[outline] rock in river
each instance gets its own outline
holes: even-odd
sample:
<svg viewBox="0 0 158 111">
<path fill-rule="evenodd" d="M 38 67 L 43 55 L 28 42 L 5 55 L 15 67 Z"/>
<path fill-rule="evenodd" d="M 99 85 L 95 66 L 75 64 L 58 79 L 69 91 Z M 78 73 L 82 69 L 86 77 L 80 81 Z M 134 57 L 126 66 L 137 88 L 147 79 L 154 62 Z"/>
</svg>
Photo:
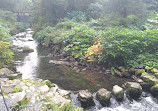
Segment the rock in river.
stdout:
<svg viewBox="0 0 158 111">
<path fill-rule="evenodd" d="M 140 84 L 136 82 L 128 82 L 124 84 L 126 89 L 127 89 L 127 94 L 130 98 L 135 99 L 137 100 L 137 98 L 138 100 L 142 93 L 142 88 Z"/>
<path fill-rule="evenodd" d="M 156 77 L 150 74 L 145 72 L 145 73 L 142 74 L 141 77 L 144 81 L 145 82 L 151 85 L 156 85 L 154 84 L 158 83 L 158 81 Z"/>
<path fill-rule="evenodd" d="M 113 90 L 112 91 L 116 99 L 116 100 L 121 101 L 123 101 L 124 97 L 124 92 L 123 88 L 122 88 L 117 85 L 115 85 L 114 87 L 113 85 Z"/>
<path fill-rule="evenodd" d="M 23 53 L 27 53 L 34 52 L 34 50 L 29 48 L 30 47 L 24 47 L 23 49 Z"/>
<path fill-rule="evenodd" d="M 158 97 L 158 84 L 155 85 L 150 88 L 151 92 L 154 96 Z"/>
<path fill-rule="evenodd" d="M 110 92 L 107 90 L 103 88 L 101 89 L 96 93 L 96 97 L 103 107 L 104 106 L 109 106 L 110 104 L 111 92 Z"/>
<path fill-rule="evenodd" d="M 93 98 L 92 93 L 87 90 L 81 90 L 78 95 L 78 99 L 81 103 L 81 106 L 85 108 L 88 107 L 96 105 L 95 104 L 93 100 Z"/>
</svg>

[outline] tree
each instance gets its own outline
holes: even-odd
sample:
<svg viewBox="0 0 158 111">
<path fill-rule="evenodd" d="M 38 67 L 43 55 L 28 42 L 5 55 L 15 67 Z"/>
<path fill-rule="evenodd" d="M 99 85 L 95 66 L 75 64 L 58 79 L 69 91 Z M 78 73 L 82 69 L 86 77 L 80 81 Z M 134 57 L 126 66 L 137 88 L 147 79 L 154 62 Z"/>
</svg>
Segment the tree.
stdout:
<svg viewBox="0 0 158 111">
<path fill-rule="evenodd" d="M 110 11 L 108 12 L 111 13 L 111 12 L 115 13 L 124 18 L 128 17 L 126 16 L 132 14 L 138 15 L 144 12 L 143 9 L 144 11 L 144 5 L 142 1 L 143 0 L 107 0 L 109 1 L 105 0 L 104 0 L 104 4 L 106 4 L 106 6 L 109 6 L 105 9 Z"/>
</svg>

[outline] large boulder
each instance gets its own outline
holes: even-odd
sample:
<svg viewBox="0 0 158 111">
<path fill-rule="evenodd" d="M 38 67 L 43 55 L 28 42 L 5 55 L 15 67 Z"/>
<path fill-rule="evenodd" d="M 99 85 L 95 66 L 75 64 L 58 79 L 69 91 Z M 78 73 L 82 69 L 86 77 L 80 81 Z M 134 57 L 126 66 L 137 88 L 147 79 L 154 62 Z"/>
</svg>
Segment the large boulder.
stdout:
<svg viewBox="0 0 158 111">
<path fill-rule="evenodd" d="M 124 84 L 126 91 L 127 89 L 127 94 L 130 98 L 135 99 L 137 99 L 135 100 L 139 99 L 142 93 L 142 88 L 140 84 L 136 82 L 128 82 Z"/>
<path fill-rule="evenodd" d="M 124 97 L 124 92 L 123 88 L 122 88 L 117 85 L 113 86 L 113 87 L 112 91 L 117 101 L 118 100 L 119 101 L 123 101 Z"/>
<path fill-rule="evenodd" d="M 5 78 L 9 75 L 13 74 L 14 72 L 10 70 L 7 68 L 4 68 L 0 69 L 0 77 L 4 77 Z"/>
<path fill-rule="evenodd" d="M 92 93 L 87 90 L 83 90 L 79 91 L 78 95 L 78 99 L 81 103 L 81 106 L 85 108 L 88 107 L 96 105 L 95 104 L 93 100 L 93 98 Z"/>
<path fill-rule="evenodd" d="M 111 92 L 110 92 L 107 90 L 103 88 L 101 89 L 96 93 L 96 97 L 99 102 L 100 102 L 102 106 L 109 106 L 110 104 Z"/>
<path fill-rule="evenodd" d="M 155 96 L 158 97 L 158 84 L 155 85 L 150 88 L 151 93 Z"/>
</svg>

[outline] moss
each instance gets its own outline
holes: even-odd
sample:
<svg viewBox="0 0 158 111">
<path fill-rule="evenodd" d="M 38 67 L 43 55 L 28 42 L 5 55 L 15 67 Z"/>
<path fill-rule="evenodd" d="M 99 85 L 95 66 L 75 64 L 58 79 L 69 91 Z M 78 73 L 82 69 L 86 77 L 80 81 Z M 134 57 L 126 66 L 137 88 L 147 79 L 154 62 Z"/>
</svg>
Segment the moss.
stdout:
<svg viewBox="0 0 158 111">
<path fill-rule="evenodd" d="M 74 105 L 71 103 L 68 103 L 64 104 L 60 109 L 59 107 L 58 111 L 83 111 L 83 109 L 78 107 L 78 108 Z"/>
<path fill-rule="evenodd" d="M 135 74 L 136 76 L 140 76 L 141 74 L 145 72 L 145 70 L 143 69 L 136 69 Z"/>
<path fill-rule="evenodd" d="M 48 80 L 45 80 L 44 83 L 44 85 L 46 85 L 51 88 L 51 87 L 55 86 Z"/>
<path fill-rule="evenodd" d="M 16 86 L 14 91 L 13 89 L 11 92 L 11 93 L 22 92 L 22 89 Z"/>
<path fill-rule="evenodd" d="M 151 92 L 153 95 L 158 97 L 158 84 L 155 85 L 150 88 Z"/>
<path fill-rule="evenodd" d="M 142 73 L 141 77 L 144 81 L 145 82 L 153 85 L 157 83 L 158 81 L 155 76 L 149 74 L 145 72 L 143 73 Z"/>
<path fill-rule="evenodd" d="M 119 69 L 121 72 L 125 72 L 126 70 L 126 68 L 122 66 L 120 66 Z"/>
<path fill-rule="evenodd" d="M 20 111 L 23 107 L 27 106 L 28 103 L 26 95 L 25 96 L 21 101 L 18 102 L 19 107 L 18 105 L 18 107 Z"/>
<path fill-rule="evenodd" d="M 8 80 L 12 80 L 17 78 L 18 74 L 11 74 L 13 75 L 9 75 L 6 77 L 10 79 Z"/>
<path fill-rule="evenodd" d="M 151 72 L 151 70 L 154 68 L 147 66 L 145 68 L 146 72 L 152 73 Z"/>
<path fill-rule="evenodd" d="M 139 99 L 139 97 L 140 97 L 142 93 L 142 89 L 130 88 L 127 89 L 127 94 L 133 99 Z"/>
<path fill-rule="evenodd" d="M 119 102 L 123 101 L 124 97 L 124 90 L 121 91 L 115 95 L 116 100 L 121 101 Z"/>
</svg>

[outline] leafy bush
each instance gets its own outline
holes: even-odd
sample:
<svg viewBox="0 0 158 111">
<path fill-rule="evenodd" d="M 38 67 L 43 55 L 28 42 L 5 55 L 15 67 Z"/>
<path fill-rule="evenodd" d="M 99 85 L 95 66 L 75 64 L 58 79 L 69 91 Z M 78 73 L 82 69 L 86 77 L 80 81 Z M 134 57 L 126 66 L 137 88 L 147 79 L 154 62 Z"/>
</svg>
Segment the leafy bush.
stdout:
<svg viewBox="0 0 158 111">
<path fill-rule="evenodd" d="M 78 26 L 78 23 L 68 19 L 65 19 L 64 21 L 57 23 L 56 28 L 59 28 L 70 29 L 76 26 L 77 24 Z"/>
<path fill-rule="evenodd" d="M 15 33 L 17 31 L 14 25 L 14 24 L 16 21 L 16 15 L 13 13 L 9 11 L 0 10 L 0 16 L 1 14 L 0 19 L 0 24 L 8 28 L 9 28 L 11 34 Z"/>
<path fill-rule="evenodd" d="M 89 47 L 86 53 L 85 58 L 89 59 L 87 60 L 90 61 L 95 61 L 96 62 L 102 53 L 102 49 L 100 48 L 101 44 L 101 41 L 97 39 L 94 44 L 93 46 Z"/>
<path fill-rule="evenodd" d="M 144 66 L 150 66 L 151 67 L 158 66 L 158 60 L 157 56 L 158 58 L 158 53 L 157 52 L 155 53 L 151 53 L 153 54 L 147 53 L 141 54 L 136 56 L 134 59 L 135 60 L 128 60 L 128 66 L 131 67 L 136 67 L 140 64 Z"/>
<path fill-rule="evenodd" d="M 117 65 L 128 65 L 130 60 L 130 64 L 134 59 L 140 55 L 144 55 L 148 53 L 153 54 L 154 54 L 157 52 L 158 44 L 158 37 L 157 39 L 158 34 L 158 30 L 154 29 L 152 30 L 148 30 L 142 31 L 132 30 L 120 27 L 115 27 L 117 28 L 111 28 L 105 31 L 102 36 L 101 38 L 102 42 L 103 53 L 99 59 L 100 62 L 105 62 L 109 64 L 110 66 Z M 139 64 L 142 64 L 142 62 L 138 63 L 138 61 L 136 61 L 138 65 Z M 136 63 L 132 63 L 135 64 L 137 64 Z"/>
<path fill-rule="evenodd" d="M 7 65 L 13 60 L 13 53 L 11 49 L 12 46 L 10 41 L 11 41 L 10 37 L 11 37 L 9 33 L 9 30 L 3 26 L 0 25 L 1 29 L 0 27 L 0 67 L 4 67 L 2 66 Z"/>
<path fill-rule="evenodd" d="M 43 43 L 44 39 L 46 38 L 48 34 L 50 34 L 53 28 L 49 26 L 44 29 L 37 32 L 36 33 L 34 36 L 35 40 L 39 43 Z"/>
<path fill-rule="evenodd" d="M 96 39 L 97 33 L 94 29 L 87 27 L 89 26 L 82 25 L 80 26 L 74 27 L 71 31 L 67 32 L 65 42 L 66 42 L 65 44 L 66 46 L 64 50 L 72 54 L 75 58 L 78 58 L 82 60 L 86 59 L 84 57 L 86 52 L 89 46 L 90 47 L 94 42 L 95 37 Z"/>
<path fill-rule="evenodd" d="M 20 22 L 16 22 L 15 25 L 16 28 L 18 32 L 22 32 L 26 30 L 26 28 L 27 28 L 25 23 Z"/>
</svg>

